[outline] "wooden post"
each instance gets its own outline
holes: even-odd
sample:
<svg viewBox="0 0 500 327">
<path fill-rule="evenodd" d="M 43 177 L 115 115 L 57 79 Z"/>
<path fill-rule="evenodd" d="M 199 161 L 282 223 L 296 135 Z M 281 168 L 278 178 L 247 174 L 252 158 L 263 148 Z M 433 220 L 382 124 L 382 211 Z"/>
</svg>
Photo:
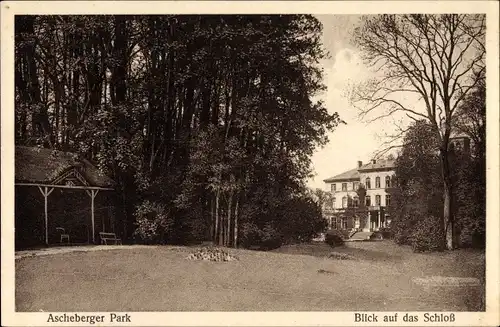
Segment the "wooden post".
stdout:
<svg viewBox="0 0 500 327">
<path fill-rule="evenodd" d="M 44 197 L 44 208 L 45 228 L 45 241 L 46 245 L 49 245 L 48 230 L 48 197 L 52 192 L 55 189 L 51 188 L 50 187 L 50 191 L 46 185 L 42 190 L 42 187 L 41 186 L 37 186 Z"/>
<path fill-rule="evenodd" d="M 94 200 L 98 192 L 98 190 L 96 190 L 92 189 L 90 194 L 91 198 L 91 214 L 92 232 L 92 241 L 95 245 L 95 225 L 94 206 Z"/>
<path fill-rule="evenodd" d="M 47 246 L 49 244 L 48 235 L 48 189 L 46 186 L 44 189 L 44 194 L 43 192 L 44 198 L 45 217 L 45 240 Z"/>
</svg>

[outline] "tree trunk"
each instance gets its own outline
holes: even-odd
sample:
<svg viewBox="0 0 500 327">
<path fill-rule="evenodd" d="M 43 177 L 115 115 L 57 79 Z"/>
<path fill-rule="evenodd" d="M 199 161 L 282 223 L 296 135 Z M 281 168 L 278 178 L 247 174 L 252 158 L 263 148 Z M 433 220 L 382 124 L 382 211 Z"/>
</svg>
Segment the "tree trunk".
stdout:
<svg viewBox="0 0 500 327">
<path fill-rule="evenodd" d="M 215 243 L 214 234 L 215 228 L 215 224 L 214 205 L 214 200 L 212 196 L 210 194 L 209 199 L 209 203 L 210 217 L 209 234 L 207 238 L 207 240 L 211 240 L 210 239 Z"/>
<path fill-rule="evenodd" d="M 239 197 L 237 197 L 235 206 L 234 221 L 234 238 L 233 245 L 236 249 L 238 245 L 238 217 L 239 201 Z"/>
<path fill-rule="evenodd" d="M 220 227 L 219 226 L 219 195 L 220 193 L 218 189 L 216 193 L 215 204 L 215 219 L 214 238 L 214 244 L 218 244 L 218 232 Z"/>
<path fill-rule="evenodd" d="M 231 232 L 231 219 L 232 203 L 232 199 L 233 195 L 231 190 L 228 200 L 228 205 L 227 220 L 227 224 L 226 237 L 225 244 L 226 246 L 230 246 L 231 244 L 231 240 L 230 236 Z"/>
<path fill-rule="evenodd" d="M 444 235 L 444 244 L 445 248 L 449 250 L 453 250 L 456 246 L 455 241 L 454 232 L 455 234 L 454 225 L 452 205 L 452 191 L 453 187 L 451 179 L 451 174 L 449 162 L 449 155 L 447 145 L 442 148 L 440 152 L 442 172 L 442 176 L 444 184 L 444 202 L 443 211 L 442 228 Z"/>
</svg>

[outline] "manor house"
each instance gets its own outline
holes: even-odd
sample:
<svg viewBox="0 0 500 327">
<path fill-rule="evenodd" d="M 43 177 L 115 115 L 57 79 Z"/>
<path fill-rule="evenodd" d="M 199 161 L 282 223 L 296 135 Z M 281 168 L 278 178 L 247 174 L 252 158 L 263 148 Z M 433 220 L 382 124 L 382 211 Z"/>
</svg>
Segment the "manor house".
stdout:
<svg viewBox="0 0 500 327">
<path fill-rule="evenodd" d="M 391 199 L 390 190 L 393 185 L 394 177 L 395 160 L 392 158 L 385 159 L 371 160 L 367 165 L 358 160 L 357 167 L 348 171 L 324 180 L 328 190 L 332 193 L 330 201 L 324 208 L 323 212 L 329 223 L 329 228 L 333 229 L 337 229 L 367 232 L 376 231 L 390 223 L 390 217 L 387 208 L 389 207 Z"/>
</svg>

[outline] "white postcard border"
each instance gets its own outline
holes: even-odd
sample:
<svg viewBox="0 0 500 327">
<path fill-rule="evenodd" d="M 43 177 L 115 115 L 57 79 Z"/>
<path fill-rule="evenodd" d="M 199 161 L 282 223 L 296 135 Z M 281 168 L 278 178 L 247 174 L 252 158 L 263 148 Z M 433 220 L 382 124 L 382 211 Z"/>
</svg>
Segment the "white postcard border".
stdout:
<svg viewBox="0 0 500 327">
<path fill-rule="evenodd" d="M 396 13 L 416 12 L 421 13 L 487 13 L 487 168 L 487 215 L 486 312 L 455 312 L 455 322 L 438 324 L 441 326 L 486 326 L 500 323 L 499 239 L 500 234 L 499 205 L 499 62 L 499 29 L 498 2 L 488 1 L 322 1 L 171 1 L 6 1 L 1 4 L 1 153 L 2 174 L 1 178 L 2 224 L 1 228 L 2 268 L 2 326 L 51 326 L 56 324 L 47 322 L 48 313 L 15 313 L 14 308 L 14 191 L 14 42 L 13 22 L 15 14 L 147 14 L 171 13 L 182 14 L 193 13 L 256 14 L 260 13 L 363 14 Z M 128 312 L 134 320 L 130 323 L 117 323 L 112 325 L 135 326 L 213 326 L 223 325 L 246 326 L 353 326 L 378 326 L 401 325 L 403 323 L 354 323 L 353 312 L 222 312 Z M 396 312 L 378 312 L 379 316 L 392 315 Z M 88 326 L 87 323 L 71 323 L 72 326 Z M 98 312 L 81 314 L 110 315 Z M 408 312 L 422 316 L 425 312 Z M 407 323 L 403 325 L 422 325 L 421 321 L 415 324 Z M 401 316 L 406 312 L 397 312 Z"/>
</svg>

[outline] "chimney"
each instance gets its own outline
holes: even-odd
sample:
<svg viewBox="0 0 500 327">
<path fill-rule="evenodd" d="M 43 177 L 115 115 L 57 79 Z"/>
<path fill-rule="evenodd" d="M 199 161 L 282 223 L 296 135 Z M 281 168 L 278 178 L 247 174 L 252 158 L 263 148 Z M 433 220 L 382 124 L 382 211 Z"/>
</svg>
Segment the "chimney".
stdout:
<svg viewBox="0 0 500 327">
<path fill-rule="evenodd" d="M 363 165 L 362 161 L 358 161 L 357 164 L 358 162 L 358 168 L 359 168 Z"/>
</svg>

